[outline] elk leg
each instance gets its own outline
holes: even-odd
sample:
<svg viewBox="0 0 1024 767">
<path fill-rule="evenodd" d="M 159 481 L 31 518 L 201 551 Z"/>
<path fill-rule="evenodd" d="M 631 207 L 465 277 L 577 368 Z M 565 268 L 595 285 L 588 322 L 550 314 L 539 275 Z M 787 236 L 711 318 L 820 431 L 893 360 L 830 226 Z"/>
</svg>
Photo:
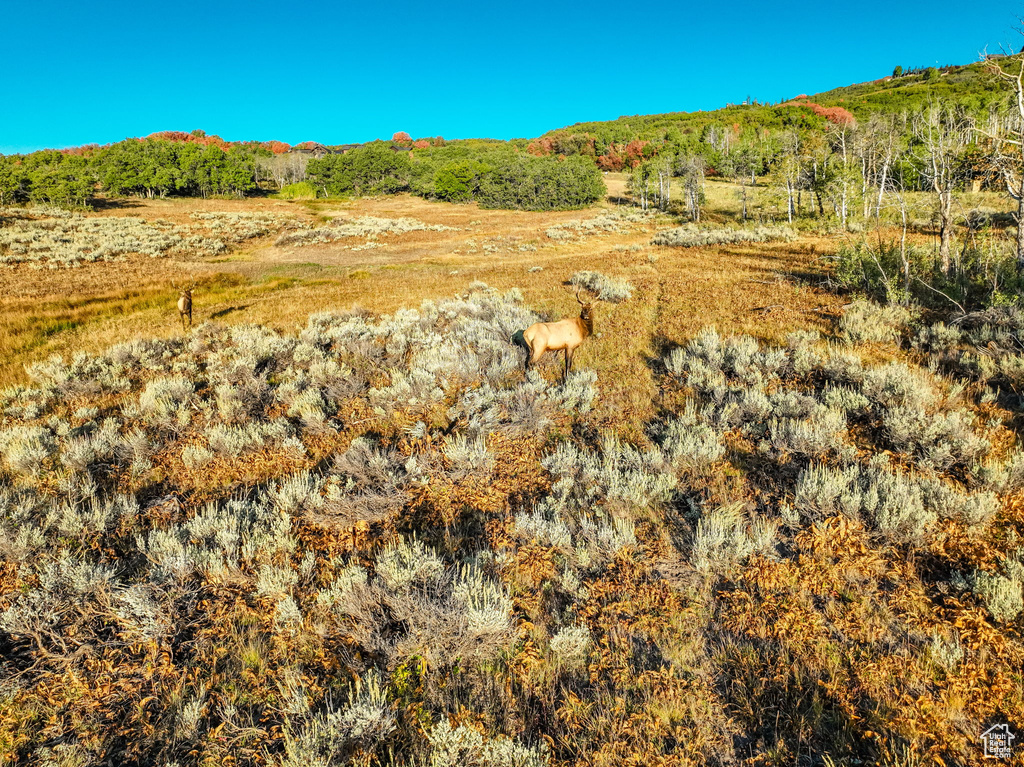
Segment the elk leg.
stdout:
<svg viewBox="0 0 1024 767">
<path fill-rule="evenodd" d="M 539 353 L 532 349 L 527 359 L 527 370 L 532 366 L 538 363 L 540 359 L 544 352 Z"/>
</svg>

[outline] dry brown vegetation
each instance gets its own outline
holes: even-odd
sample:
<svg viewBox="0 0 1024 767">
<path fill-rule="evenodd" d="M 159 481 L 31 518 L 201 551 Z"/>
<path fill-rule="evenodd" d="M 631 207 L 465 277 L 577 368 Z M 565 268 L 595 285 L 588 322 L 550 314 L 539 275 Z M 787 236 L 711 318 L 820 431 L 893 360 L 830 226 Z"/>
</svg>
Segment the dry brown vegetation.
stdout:
<svg viewBox="0 0 1024 767">
<path fill-rule="evenodd" d="M 628 232 L 585 235 L 571 241 L 553 240 L 545 234 L 554 225 L 597 217 L 618 207 L 610 204 L 592 210 L 548 213 L 481 210 L 475 205 L 449 205 L 405 195 L 386 198 L 311 202 L 200 200 L 132 200 L 124 212 L 111 206 L 91 215 L 127 215 L 185 223 L 193 212 L 269 212 L 290 214 L 312 226 L 329 218 L 408 218 L 452 228 L 443 232 L 422 231 L 307 246 L 275 246 L 271 236 L 221 257 L 196 261 L 137 258 L 120 265 L 88 264 L 76 270 L 35 271 L 22 267 L 4 269 L 6 292 L 0 300 L 0 386 L 24 382 L 24 365 L 51 355 L 98 350 L 138 335 L 164 337 L 177 333 L 172 282 L 196 281 L 195 322 L 256 323 L 289 331 L 318 310 L 358 305 L 374 313 L 385 313 L 464 290 L 477 279 L 498 288 L 521 287 L 527 304 L 552 317 L 569 316 L 575 304 L 564 284 L 575 271 L 588 268 L 631 280 L 638 290 L 628 307 L 601 305 L 597 315 L 597 337 L 580 349 L 579 364 L 593 368 L 612 385 L 621 384 L 620 394 L 607 397 L 610 411 L 651 401 L 647 361 L 659 344 L 680 343 L 707 324 L 777 342 L 797 328 L 823 329 L 842 301 L 815 286 L 824 273 L 820 255 L 833 245 L 813 235 L 797 242 L 755 247 L 676 249 L 649 245 L 655 230 L 673 225 L 667 218 L 626 225 Z M 380 247 L 352 252 L 370 240 Z M 610 190 L 625 186 L 620 178 L 611 180 Z"/>
<path fill-rule="evenodd" d="M 0 763 L 489 766 L 982 764 L 977 735 L 992 723 L 1024 728 L 1024 641 L 1018 600 L 1024 571 L 1024 461 L 1020 449 L 1018 315 L 985 317 L 956 337 L 930 326 L 922 336 L 868 307 L 854 307 L 823 285 L 838 237 L 813 232 L 785 242 L 688 249 L 650 245 L 655 233 L 679 222 L 613 205 L 557 214 L 490 211 L 401 196 L 347 201 L 138 201 L 129 215 L 186 223 L 193 212 L 283 211 L 310 230 L 338 220 L 403 219 L 444 227 L 278 246 L 278 232 L 205 260 L 139 259 L 50 271 L 1 267 L 0 390 L 0 470 Z M 568 280 L 582 269 L 629 281 L 631 299 L 595 305 L 595 334 L 579 349 L 569 381 L 556 385 L 556 362 L 525 378 L 510 334 L 535 317 L 574 316 L 579 310 Z M 171 282 L 195 282 L 195 331 L 181 335 Z M 710 217 L 733 218 L 734 188 L 714 184 Z"/>
</svg>

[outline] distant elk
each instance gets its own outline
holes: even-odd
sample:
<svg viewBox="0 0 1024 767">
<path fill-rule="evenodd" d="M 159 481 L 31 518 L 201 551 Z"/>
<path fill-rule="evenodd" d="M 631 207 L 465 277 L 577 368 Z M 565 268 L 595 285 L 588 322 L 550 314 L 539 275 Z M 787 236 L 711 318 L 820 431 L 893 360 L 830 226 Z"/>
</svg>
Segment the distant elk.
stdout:
<svg viewBox="0 0 1024 767">
<path fill-rule="evenodd" d="M 185 330 L 185 321 L 187 316 L 188 322 L 188 328 L 192 328 L 192 309 L 193 307 L 192 296 L 194 285 L 186 288 L 181 288 L 177 306 L 182 324 L 183 330 Z"/>
<path fill-rule="evenodd" d="M 576 299 L 582 308 L 579 318 L 565 319 L 555 322 L 533 324 L 524 331 L 518 331 L 513 337 L 513 342 L 526 349 L 527 355 L 524 368 L 527 372 L 532 365 L 539 361 L 547 351 L 565 351 L 563 380 L 570 370 L 575 351 L 587 337 L 593 334 L 592 303 L 583 303 L 577 290 Z"/>
</svg>

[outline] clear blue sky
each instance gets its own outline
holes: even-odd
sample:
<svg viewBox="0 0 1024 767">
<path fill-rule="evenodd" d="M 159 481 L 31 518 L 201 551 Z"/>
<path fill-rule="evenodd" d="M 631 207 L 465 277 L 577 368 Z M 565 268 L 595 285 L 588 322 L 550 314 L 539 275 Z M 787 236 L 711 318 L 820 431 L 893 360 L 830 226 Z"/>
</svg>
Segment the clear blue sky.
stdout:
<svg viewBox="0 0 1024 767">
<path fill-rule="evenodd" d="M 596 2 L 391 2 L 372 8 L 369 3 L 192 1 L 154 3 L 105 0 L 96 3 L 0 0 L 0 21 L 4 29 L 4 80 L 0 96 L 0 154 L 109 142 L 159 131 L 202 129 L 230 140 L 318 141 L 333 144 L 387 138 L 401 129 L 415 136 L 526 138 L 575 122 L 616 118 L 621 115 L 711 109 L 748 97 L 770 101 L 885 76 L 897 65 L 920 66 L 974 61 L 986 46 L 991 52 L 1006 43 L 1019 49 L 1024 40 L 1013 28 L 1024 9 L 1020 0 L 901 2 L 870 0 L 837 8 L 831 2 Z"/>
</svg>

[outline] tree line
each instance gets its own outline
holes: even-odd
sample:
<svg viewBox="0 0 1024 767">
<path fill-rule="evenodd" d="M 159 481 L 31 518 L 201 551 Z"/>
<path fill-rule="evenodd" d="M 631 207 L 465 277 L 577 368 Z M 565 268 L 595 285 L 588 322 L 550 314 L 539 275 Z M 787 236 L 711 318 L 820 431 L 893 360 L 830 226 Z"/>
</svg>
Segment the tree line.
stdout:
<svg viewBox="0 0 1024 767">
<path fill-rule="evenodd" d="M 257 189 L 255 169 L 257 156 L 270 151 L 236 146 L 226 148 L 157 139 L 128 140 L 82 153 L 46 150 L 29 154 L 0 157 L 0 204 L 5 205 L 20 202 L 46 203 L 60 206 L 83 207 L 102 189 L 107 195 L 152 197 L 174 195 L 204 197 L 215 195 L 245 196 Z"/>
<path fill-rule="evenodd" d="M 352 194 L 386 194 L 408 191 L 426 198 L 452 202 L 476 201 L 486 208 L 545 210 L 580 208 L 601 199 L 606 191 L 601 173 L 593 163 L 581 158 L 535 157 L 505 145 L 463 146 L 458 144 L 407 152 L 397 152 L 383 144 L 373 144 L 342 154 L 330 155 L 309 161 L 307 168 L 308 177 L 325 196 Z"/>
<path fill-rule="evenodd" d="M 322 196 L 394 194 L 407 191 L 428 198 L 454 202 L 477 201 L 484 207 L 541 210 L 579 208 L 600 199 L 606 193 L 601 174 L 592 162 L 580 157 L 533 157 L 504 142 L 465 142 L 451 146 L 426 146 L 414 150 L 380 141 L 316 159 L 300 153 L 279 154 L 257 145 L 209 145 L 156 138 L 125 141 L 80 153 L 46 150 L 25 155 L 0 157 L 0 206 L 24 201 L 82 208 L 98 194 L 147 197 L 224 195 L 240 197 L 309 180 Z"/>
</svg>

